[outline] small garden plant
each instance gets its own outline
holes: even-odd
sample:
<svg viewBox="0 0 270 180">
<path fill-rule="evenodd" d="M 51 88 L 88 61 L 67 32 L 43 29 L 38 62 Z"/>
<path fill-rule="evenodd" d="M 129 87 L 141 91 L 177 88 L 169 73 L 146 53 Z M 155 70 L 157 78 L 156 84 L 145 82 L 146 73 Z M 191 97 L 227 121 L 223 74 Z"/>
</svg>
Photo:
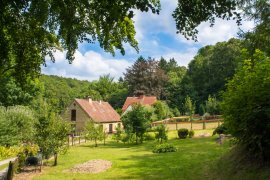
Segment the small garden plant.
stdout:
<svg viewBox="0 0 270 180">
<path fill-rule="evenodd" d="M 164 144 L 159 144 L 154 147 L 153 152 L 154 153 L 161 153 L 172 152 L 176 152 L 177 150 L 177 148 L 176 147 L 172 145 L 167 143 L 162 143 Z"/>
</svg>

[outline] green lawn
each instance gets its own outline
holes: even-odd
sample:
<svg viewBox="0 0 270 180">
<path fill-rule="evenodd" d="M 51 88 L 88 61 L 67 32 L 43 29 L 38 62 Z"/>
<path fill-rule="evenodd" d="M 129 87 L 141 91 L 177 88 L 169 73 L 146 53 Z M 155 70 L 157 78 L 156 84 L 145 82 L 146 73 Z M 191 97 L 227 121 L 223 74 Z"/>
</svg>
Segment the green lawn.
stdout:
<svg viewBox="0 0 270 180">
<path fill-rule="evenodd" d="M 68 153 L 59 157 L 59 164 L 55 167 L 45 168 L 41 176 L 36 176 L 35 179 L 46 179 L 50 180 L 57 179 L 134 179 L 208 179 L 212 175 L 210 169 L 214 164 L 217 159 L 230 149 L 227 143 L 221 146 L 215 143 L 215 137 L 189 139 L 181 140 L 175 139 L 172 132 L 170 132 L 171 139 L 167 142 L 174 144 L 179 149 L 178 152 L 159 154 L 152 153 L 152 147 L 157 143 L 153 141 L 138 145 L 125 145 L 121 143 L 109 142 L 106 146 L 101 145 L 96 148 L 91 144 L 84 144 L 80 146 L 72 147 L 68 152 Z M 109 160 L 113 163 L 112 168 L 104 172 L 97 174 L 84 174 L 64 172 L 63 171 L 76 165 L 93 159 L 100 159 Z"/>
</svg>

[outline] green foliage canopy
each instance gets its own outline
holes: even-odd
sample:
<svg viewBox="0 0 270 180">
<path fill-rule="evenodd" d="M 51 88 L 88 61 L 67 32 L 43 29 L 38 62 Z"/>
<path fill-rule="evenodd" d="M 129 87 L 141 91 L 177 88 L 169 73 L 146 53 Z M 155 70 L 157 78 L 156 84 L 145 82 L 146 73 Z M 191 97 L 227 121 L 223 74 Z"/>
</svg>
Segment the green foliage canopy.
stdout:
<svg viewBox="0 0 270 180">
<path fill-rule="evenodd" d="M 121 120 L 124 126 L 125 132 L 130 135 L 131 134 L 135 134 L 136 138 L 136 142 L 137 144 L 139 139 L 142 144 L 143 140 L 143 136 L 150 124 L 150 121 L 151 113 L 144 108 L 141 104 L 135 104 L 132 106 L 132 110 L 127 112 L 126 114 L 121 117 Z"/>
<path fill-rule="evenodd" d="M 172 112 L 171 112 L 169 107 L 166 102 L 160 101 L 158 101 L 153 104 L 154 112 L 155 114 L 157 119 L 155 120 L 163 120 L 169 117 L 172 117 L 173 116 Z"/>
<path fill-rule="evenodd" d="M 270 95 L 270 58 L 258 50 L 257 49 L 252 58 L 246 58 L 243 65 L 235 75 L 233 79 L 229 81 L 226 91 L 223 96 L 224 100 L 222 104 L 223 116 L 225 121 L 224 122 L 229 132 L 238 139 L 241 144 L 245 146 L 247 150 L 251 152 L 252 155 L 263 160 L 270 160 L 270 141 L 269 143 L 270 135 Z M 249 52 L 244 51 L 244 55 Z"/>
<path fill-rule="evenodd" d="M 151 10 L 154 13 L 158 13 L 160 8 L 159 0 L 133 1 L 120 0 L 112 1 L 101 1 L 97 0 L 87 1 L 82 0 L 76 1 L 62 1 L 54 0 L 50 1 L 46 0 L 39 1 L 27 0 L 22 1 L 14 0 L 5 0 L 1 2 L 0 10 L 1 14 L 0 27 L 0 76 L 9 75 L 13 76 L 21 83 L 29 77 L 36 77 L 40 71 L 40 65 L 45 63 L 45 57 L 49 56 L 53 62 L 54 60 L 53 52 L 57 49 L 63 49 L 67 51 L 66 56 L 70 63 L 73 62 L 75 50 L 77 49 L 79 40 L 81 42 L 85 41 L 90 43 L 99 42 L 100 46 L 106 51 L 114 54 L 115 49 L 118 49 L 123 55 L 125 52 L 123 47 L 124 43 L 128 43 L 138 51 L 138 44 L 135 38 L 135 31 L 132 19 L 134 16 L 134 10 L 147 11 Z"/>
<path fill-rule="evenodd" d="M 219 103 L 216 98 L 217 97 L 211 97 L 213 96 L 209 95 L 208 99 L 205 103 L 207 104 L 205 104 L 206 112 L 210 113 L 212 115 L 216 115 L 218 112 L 219 107 Z"/>
<path fill-rule="evenodd" d="M 95 124 L 93 121 L 89 121 L 86 123 L 85 130 L 85 138 L 89 140 L 93 140 L 95 143 L 95 147 L 97 147 L 97 141 L 100 141 L 104 139 L 105 138 L 104 135 L 103 129 L 102 125 Z"/>
<path fill-rule="evenodd" d="M 38 113 L 38 121 L 35 126 L 36 131 L 35 138 L 35 143 L 39 146 L 41 151 L 46 158 L 52 155 L 54 155 L 54 165 L 57 165 L 57 157 L 59 153 L 65 153 L 68 147 L 67 144 L 67 136 L 68 134 L 71 130 L 70 124 L 66 122 L 57 114 L 51 111 L 47 104 L 44 102 L 39 105 L 41 106 L 40 107 Z"/>
<path fill-rule="evenodd" d="M 150 58 L 146 59 L 141 56 L 135 62 L 132 66 L 126 69 L 126 73 L 124 73 L 124 78 L 128 85 L 129 90 L 130 94 L 137 95 L 135 96 L 142 95 L 153 95 L 157 97 L 161 97 L 164 92 L 164 86 L 163 86 L 167 79 L 167 77 L 163 69 L 160 68 L 158 63 L 159 62 L 154 59 Z"/>
<path fill-rule="evenodd" d="M 190 95 L 198 104 L 202 104 L 206 99 L 207 101 L 209 94 L 214 96 L 219 97 L 219 92 L 225 89 L 225 85 L 228 79 L 232 78 L 239 64 L 240 59 L 241 55 L 241 47 L 242 49 L 241 41 L 237 39 L 231 39 L 227 42 L 221 42 L 214 45 L 204 47 L 199 50 L 197 55 L 194 58 L 188 65 L 187 77 L 188 81 L 184 83 L 190 84 L 195 92 L 193 97 Z"/>
<path fill-rule="evenodd" d="M 0 107 L 0 145 L 5 146 L 19 145 L 21 143 L 33 142 L 33 138 L 35 133 L 34 125 L 36 121 L 35 116 L 33 111 L 27 107 L 21 106 L 16 106 L 12 107 L 4 108 L 6 107 Z"/>
</svg>

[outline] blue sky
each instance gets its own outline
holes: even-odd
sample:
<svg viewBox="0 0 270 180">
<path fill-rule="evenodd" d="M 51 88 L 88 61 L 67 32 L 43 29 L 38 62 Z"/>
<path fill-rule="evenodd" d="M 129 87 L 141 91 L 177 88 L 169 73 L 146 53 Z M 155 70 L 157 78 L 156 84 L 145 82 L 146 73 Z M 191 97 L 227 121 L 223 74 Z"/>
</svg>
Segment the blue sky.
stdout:
<svg viewBox="0 0 270 180">
<path fill-rule="evenodd" d="M 179 65 L 187 66 L 188 64 L 197 53 L 198 49 L 206 45 L 213 44 L 218 42 L 225 41 L 233 37 L 237 37 L 237 33 L 239 28 L 234 21 L 217 20 L 215 26 L 211 28 L 208 23 L 202 23 L 199 27 L 198 42 L 187 40 L 181 35 L 176 33 L 175 22 L 171 15 L 177 4 L 177 0 L 161 0 L 161 7 L 162 9 L 159 15 L 135 11 L 135 15 L 134 20 L 136 32 L 136 38 L 139 43 L 139 54 L 127 44 L 125 46 L 126 53 L 123 57 L 118 51 L 114 57 L 110 54 L 105 52 L 99 47 L 98 43 L 94 44 L 83 43 L 79 45 L 79 47 L 75 54 L 75 59 L 71 65 L 65 58 L 65 52 L 56 51 L 55 55 L 56 62 L 54 63 L 47 61 L 47 67 L 42 67 L 42 74 L 56 75 L 66 77 L 70 77 L 90 81 L 98 79 L 100 75 L 109 74 L 117 79 L 124 74 L 123 73 L 127 67 L 131 66 L 134 61 L 141 55 L 145 57 L 152 57 L 158 59 L 162 56 L 166 59 L 174 57 L 177 61 Z M 253 23 L 245 20 L 240 28 L 247 31 L 253 27 Z"/>
</svg>

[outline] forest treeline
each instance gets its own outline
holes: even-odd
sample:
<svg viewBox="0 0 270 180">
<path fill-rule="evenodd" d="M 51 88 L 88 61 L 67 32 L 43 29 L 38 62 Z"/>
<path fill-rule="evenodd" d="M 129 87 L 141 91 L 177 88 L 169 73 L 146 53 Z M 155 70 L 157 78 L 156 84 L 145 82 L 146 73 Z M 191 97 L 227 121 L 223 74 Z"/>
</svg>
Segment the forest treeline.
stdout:
<svg viewBox="0 0 270 180">
<path fill-rule="evenodd" d="M 116 79 L 108 74 L 99 77 L 99 79 L 91 82 L 51 75 L 41 75 L 39 79 L 29 81 L 25 86 L 18 85 L 12 77 L 1 79 L 0 94 L 0 103 L 5 106 L 20 105 L 28 105 L 32 102 L 41 97 L 59 114 L 74 98 L 81 98 L 90 97 L 95 100 L 102 100 L 107 101 L 116 109 L 121 109 L 127 96 L 150 95 L 157 96 L 158 99 L 167 103 L 171 109 L 176 109 L 183 114 L 185 113 L 185 99 L 188 95 L 195 103 L 196 107 L 195 109 L 196 113 L 204 114 L 205 110 L 205 102 L 209 96 L 216 97 L 219 102 L 221 99 L 221 92 L 225 89 L 225 85 L 228 80 L 232 78 L 237 68 L 241 62 L 241 57 L 242 41 L 238 39 L 231 39 L 226 42 L 220 42 L 214 45 L 205 46 L 199 50 L 197 54 L 189 64 L 188 67 L 178 65 L 177 61 L 173 58 L 169 59 L 162 58 L 158 59 L 139 57 L 132 66 L 128 68 L 121 78 Z"/>
</svg>

